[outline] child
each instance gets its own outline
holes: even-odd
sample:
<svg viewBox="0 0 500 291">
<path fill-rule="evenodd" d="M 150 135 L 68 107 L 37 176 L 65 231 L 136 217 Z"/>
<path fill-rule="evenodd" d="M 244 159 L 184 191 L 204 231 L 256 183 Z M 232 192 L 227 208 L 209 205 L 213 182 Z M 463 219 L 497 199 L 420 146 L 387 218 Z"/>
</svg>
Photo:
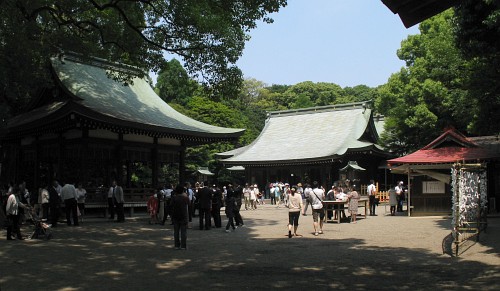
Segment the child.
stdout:
<svg viewBox="0 0 500 291">
<path fill-rule="evenodd" d="M 147 202 L 147 208 L 150 215 L 150 219 L 149 224 L 158 224 L 157 216 L 158 204 L 157 194 L 155 194 L 150 196 Z"/>
</svg>

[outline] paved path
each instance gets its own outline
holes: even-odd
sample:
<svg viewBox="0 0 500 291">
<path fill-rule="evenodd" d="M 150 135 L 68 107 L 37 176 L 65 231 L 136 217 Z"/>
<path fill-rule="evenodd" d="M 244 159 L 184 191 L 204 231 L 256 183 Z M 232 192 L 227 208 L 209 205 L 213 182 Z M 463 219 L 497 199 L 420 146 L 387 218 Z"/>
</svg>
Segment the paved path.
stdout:
<svg viewBox="0 0 500 291">
<path fill-rule="evenodd" d="M 442 240 L 450 231 L 450 218 L 428 217 L 384 216 L 383 206 L 378 209 L 379 216 L 359 220 L 357 224 L 325 224 L 323 235 L 315 237 L 312 232 L 312 216 L 301 216 L 299 230 L 303 237 L 287 238 L 287 209 L 267 205 L 256 210 L 241 212 L 247 226 L 227 234 L 221 229 L 200 231 L 195 217 L 194 228 L 188 231 L 188 251 L 173 250 L 172 226 L 149 225 L 145 214 L 130 219 L 124 224 L 109 222 L 102 218 L 90 218 L 80 227 L 61 226 L 53 230 L 53 240 L 0 241 L 0 287 L 2 291 L 17 290 L 189 290 L 248 290 L 285 289 L 305 290 L 313 287 L 317 290 L 339 289 L 360 290 L 471 290 L 500 290 L 500 218 L 490 219 L 487 233 L 458 259 L 442 253 Z"/>
</svg>

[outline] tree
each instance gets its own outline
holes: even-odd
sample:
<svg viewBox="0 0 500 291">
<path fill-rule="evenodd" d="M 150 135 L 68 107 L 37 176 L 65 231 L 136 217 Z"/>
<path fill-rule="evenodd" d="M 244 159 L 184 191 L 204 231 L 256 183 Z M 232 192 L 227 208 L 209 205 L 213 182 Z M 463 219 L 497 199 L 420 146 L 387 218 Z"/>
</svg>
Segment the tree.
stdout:
<svg viewBox="0 0 500 291">
<path fill-rule="evenodd" d="M 245 42 L 249 38 L 247 32 L 256 27 L 256 21 L 272 22 L 268 15 L 286 5 L 286 0 L 260 0 L 250 1 L 240 0 L 226 1 L 198 0 L 170 1 L 132 0 L 4 0 L 0 2 L 0 68 L 0 96 L 3 101 L 13 105 L 26 103 L 34 96 L 37 88 L 50 86 L 50 78 L 48 68 L 48 57 L 58 54 L 62 50 L 73 51 L 88 56 L 94 56 L 135 66 L 145 73 L 151 70 L 157 72 L 163 63 L 163 53 L 171 53 L 181 56 L 190 75 L 200 76 L 211 89 L 222 92 L 232 87 L 238 88 L 241 81 L 241 73 L 234 65 L 242 53 Z M 125 80 L 131 76 L 119 76 Z"/>
<path fill-rule="evenodd" d="M 175 102 L 184 105 L 188 102 L 188 100 L 199 86 L 197 82 L 191 79 L 186 71 L 178 60 L 172 59 L 163 66 L 158 75 L 156 86 L 156 90 L 159 96 L 166 102 Z"/>
<path fill-rule="evenodd" d="M 467 109 L 470 103 L 465 103 L 464 75 L 467 71 L 467 63 L 462 57 L 455 45 L 452 30 L 453 11 L 449 10 L 419 24 L 420 34 L 410 36 L 404 40 L 398 53 L 399 58 L 405 61 L 407 66 L 391 76 L 386 84 L 377 89 L 376 109 L 386 116 L 385 132 L 382 136 L 382 140 L 388 148 L 399 154 L 406 154 L 423 146 L 432 140 L 445 128 L 451 125 L 464 132 L 474 117 Z"/>
<path fill-rule="evenodd" d="M 456 8 L 455 27 L 456 42 L 464 57 L 469 62 L 469 78 L 465 81 L 468 88 L 468 94 L 464 99 L 475 105 L 471 108 L 475 118 L 469 126 L 469 130 L 473 133 L 482 135 L 497 134 L 500 132 L 500 93 L 500 6 L 499 1 L 483 0 L 468 0 L 459 2 L 462 3 Z"/>
</svg>

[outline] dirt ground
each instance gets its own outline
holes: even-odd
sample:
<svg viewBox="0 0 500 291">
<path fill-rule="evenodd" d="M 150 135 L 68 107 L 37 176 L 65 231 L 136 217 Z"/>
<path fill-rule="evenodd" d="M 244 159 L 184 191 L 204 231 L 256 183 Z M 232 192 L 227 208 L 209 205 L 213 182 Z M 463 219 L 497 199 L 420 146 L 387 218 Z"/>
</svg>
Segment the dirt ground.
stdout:
<svg viewBox="0 0 500 291">
<path fill-rule="evenodd" d="M 225 290 L 231 289 L 238 290 L 296 289 L 387 290 L 500 290 L 500 218 L 490 218 L 487 233 L 482 234 L 479 243 L 470 243 L 467 250 L 457 258 L 443 253 L 442 241 L 450 232 L 451 219 L 446 217 L 428 217 L 386 216 L 383 205 L 377 210 L 378 216 L 359 219 L 358 223 L 325 223 L 323 235 L 313 236 L 312 215 L 301 216 L 299 230 L 303 237 L 287 238 L 287 209 L 266 205 L 256 210 L 241 211 L 246 226 L 226 234 L 223 229 L 199 231 L 197 217 L 193 221 L 193 228 L 188 230 L 188 250 L 174 250 L 172 225 L 149 225 L 145 214 L 137 214 L 122 224 L 111 222 L 104 218 L 88 217 L 80 227 L 69 227 L 62 224 L 52 230 L 54 237 L 50 240 L 5 241 L 5 230 L 0 243 L 0 287 L 1 291 L 18 290 Z M 22 231 L 29 232 L 31 227 L 25 226 Z M 223 216 L 223 226 L 227 222 Z"/>
</svg>

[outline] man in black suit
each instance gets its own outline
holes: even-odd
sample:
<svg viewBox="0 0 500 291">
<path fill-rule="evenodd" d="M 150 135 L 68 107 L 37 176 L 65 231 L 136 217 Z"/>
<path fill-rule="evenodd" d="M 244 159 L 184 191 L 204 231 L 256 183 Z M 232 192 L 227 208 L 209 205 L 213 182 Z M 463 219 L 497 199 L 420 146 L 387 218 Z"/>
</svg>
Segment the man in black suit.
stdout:
<svg viewBox="0 0 500 291">
<path fill-rule="evenodd" d="M 200 188 L 197 193 L 197 199 L 199 202 L 199 226 L 200 230 L 209 230 L 211 227 L 211 216 L 212 196 L 212 192 L 207 186 L 207 182 L 201 183 Z"/>
</svg>

